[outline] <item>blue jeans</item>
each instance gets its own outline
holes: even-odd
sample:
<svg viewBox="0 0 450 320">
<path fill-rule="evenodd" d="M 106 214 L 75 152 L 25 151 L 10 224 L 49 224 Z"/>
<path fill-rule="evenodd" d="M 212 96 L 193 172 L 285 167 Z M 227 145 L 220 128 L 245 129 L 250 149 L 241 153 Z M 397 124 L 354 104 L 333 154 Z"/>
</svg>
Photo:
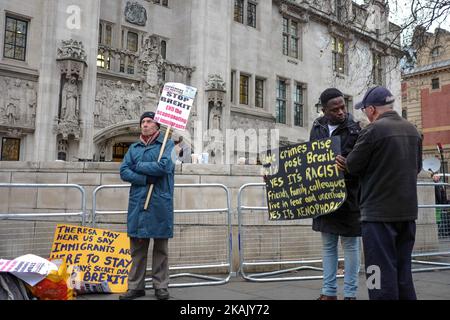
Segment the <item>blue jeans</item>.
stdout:
<svg viewBox="0 0 450 320">
<path fill-rule="evenodd" d="M 341 242 L 344 251 L 344 297 L 356 297 L 359 279 L 358 275 L 360 266 L 360 244 L 359 237 L 345 237 L 333 234 L 321 232 L 323 247 L 322 251 L 323 265 L 323 281 L 322 294 L 329 296 L 337 296 L 337 283 L 338 253 L 338 242 L 340 236 Z"/>
</svg>

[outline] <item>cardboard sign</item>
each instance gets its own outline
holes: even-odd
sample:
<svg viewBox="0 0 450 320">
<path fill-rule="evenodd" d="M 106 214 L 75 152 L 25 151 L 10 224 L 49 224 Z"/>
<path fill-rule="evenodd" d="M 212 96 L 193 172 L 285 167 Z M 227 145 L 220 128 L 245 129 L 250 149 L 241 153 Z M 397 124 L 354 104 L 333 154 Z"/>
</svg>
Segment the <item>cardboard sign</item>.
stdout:
<svg viewBox="0 0 450 320">
<path fill-rule="evenodd" d="M 197 89 L 180 83 L 165 83 L 156 112 L 154 120 L 159 123 L 180 130 L 184 131 L 187 125 L 190 112 L 196 95 Z"/>
<path fill-rule="evenodd" d="M 269 220 L 286 220 L 311 218 L 333 212 L 343 204 L 346 198 L 346 188 L 343 173 L 338 170 L 335 160 L 336 155 L 340 153 L 340 137 L 336 137 L 284 147 L 273 151 L 263 162 L 267 178 L 266 185 L 266 193 L 269 215 Z"/>
<path fill-rule="evenodd" d="M 126 233 L 116 232 L 100 229 L 80 226 L 64 225 L 59 224 L 56 228 L 53 245 L 51 250 L 50 259 L 63 259 L 68 266 L 76 265 L 81 275 L 80 277 L 83 282 L 87 283 L 108 285 L 110 292 L 117 293 L 126 292 L 128 285 L 128 275 L 131 265 L 131 258 L 129 248 L 129 239 Z"/>
</svg>

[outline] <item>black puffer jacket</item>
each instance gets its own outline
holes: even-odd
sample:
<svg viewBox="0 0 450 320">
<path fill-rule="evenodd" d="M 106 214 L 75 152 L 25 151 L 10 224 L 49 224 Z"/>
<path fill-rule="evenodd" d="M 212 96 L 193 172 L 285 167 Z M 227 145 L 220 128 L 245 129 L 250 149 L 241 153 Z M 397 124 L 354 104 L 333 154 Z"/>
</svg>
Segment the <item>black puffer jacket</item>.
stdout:
<svg viewBox="0 0 450 320">
<path fill-rule="evenodd" d="M 347 191 L 347 198 L 345 202 L 339 209 L 332 213 L 314 218 L 312 226 L 313 230 L 328 233 L 349 237 L 361 236 L 360 213 L 358 204 L 359 184 L 358 178 L 347 173 L 344 174 Z M 341 154 L 345 157 L 349 154 L 356 142 L 358 135 L 361 130 L 359 123 L 355 122 L 351 114 L 347 114 L 347 119 L 333 131 L 332 136 L 341 136 Z M 328 123 L 326 118 L 320 117 L 314 121 L 310 136 L 310 141 L 324 139 L 329 137 Z"/>
</svg>

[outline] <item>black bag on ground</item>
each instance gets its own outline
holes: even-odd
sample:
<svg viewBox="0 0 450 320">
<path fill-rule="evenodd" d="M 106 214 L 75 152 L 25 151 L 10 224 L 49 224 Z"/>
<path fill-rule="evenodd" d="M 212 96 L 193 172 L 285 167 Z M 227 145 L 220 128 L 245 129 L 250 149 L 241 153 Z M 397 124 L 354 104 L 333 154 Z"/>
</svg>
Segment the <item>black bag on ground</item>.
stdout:
<svg viewBox="0 0 450 320">
<path fill-rule="evenodd" d="M 0 300 L 30 300 L 32 296 L 28 291 L 23 281 L 13 275 L 9 273 L 0 273 Z"/>
</svg>

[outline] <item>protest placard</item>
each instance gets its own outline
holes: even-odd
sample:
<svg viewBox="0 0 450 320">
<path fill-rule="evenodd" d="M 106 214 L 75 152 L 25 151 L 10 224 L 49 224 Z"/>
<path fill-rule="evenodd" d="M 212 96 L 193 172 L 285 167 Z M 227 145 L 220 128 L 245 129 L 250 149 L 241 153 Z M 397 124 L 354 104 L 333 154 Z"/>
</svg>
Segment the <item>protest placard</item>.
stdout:
<svg viewBox="0 0 450 320">
<path fill-rule="evenodd" d="M 129 248 L 129 240 L 126 233 L 117 232 L 101 229 L 80 226 L 66 225 L 58 224 L 56 228 L 53 244 L 51 250 L 50 259 L 63 259 L 68 266 L 73 265 L 78 266 L 77 270 L 81 273 L 80 277 L 83 282 L 87 283 L 108 285 L 110 292 L 117 293 L 126 292 L 128 285 L 128 274 L 131 264 L 131 258 Z"/>
<path fill-rule="evenodd" d="M 197 89 L 180 83 L 166 83 L 161 94 L 160 100 L 156 111 L 154 120 L 159 123 L 182 131 L 186 130 L 190 112 L 196 95 Z"/>
<path fill-rule="evenodd" d="M 298 144 L 273 150 L 263 161 L 266 177 L 266 193 L 269 215 L 269 220 L 286 220 L 311 218 L 330 213 L 338 209 L 346 199 L 346 191 L 343 173 L 339 171 L 335 163 L 335 156 L 340 153 L 340 137 L 336 136 L 321 140 Z"/>
<path fill-rule="evenodd" d="M 164 85 L 155 115 L 154 120 L 159 123 L 167 126 L 166 132 L 158 159 L 158 163 L 161 159 L 172 127 L 173 128 L 184 131 L 187 125 L 189 116 L 196 94 L 197 90 L 196 88 L 179 83 L 175 83 L 169 82 Z M 144 210 L 147 210 L 154 186 L 152 183 L 149 188 L 144 206 Z"/>
<path fill-rule="evenodd" d="M 27 254 L 19 257 L 12 260 L 0 259 L 0 272 L 9 272 L 30 285 L 33 286 L 38 283 L 46 277 L 50 271 L 58 270 L 57 266 L 53 263 L 45 259 L 35 255 L 31 254 Z"/>
</svg>

